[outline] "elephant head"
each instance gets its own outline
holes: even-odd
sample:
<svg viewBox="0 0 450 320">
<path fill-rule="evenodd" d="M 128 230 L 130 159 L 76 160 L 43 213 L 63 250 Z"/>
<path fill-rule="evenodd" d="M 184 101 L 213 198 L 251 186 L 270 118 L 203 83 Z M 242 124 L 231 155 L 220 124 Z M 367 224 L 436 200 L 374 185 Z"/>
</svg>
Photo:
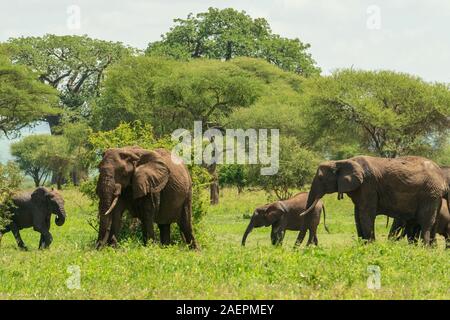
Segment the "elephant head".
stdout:
<svg viewBox="0 0 450 320">
<path fill-rule="evenodd" d="M 115 148 L 106 150 L 99 165 L 99 176 L 97 184 L 96 192 L 99 198 L 99 212 L 100 222 L 99 235 L 97 243 L 97 248 L 105 245 L 108 240 L 112 222 L 112 215 L 110 214 L 116 206 L 120 196 L 125 189 L 131 185 L 132 177 L 135 171 L 136 164 L 144 150 L 137 147 L 131 148 Z"/>
<path fill-rule="evenodd" d="M 56 214 L 55 223 L 56 225 L 61 226 L 65 223 L 66 215 L 64 204 L 64 200 L 62 196 L 58 192 L 54 190 L 49 190 L 43 187 L 39 187 L 33 192 L 31 196 L 32 200 L 36 205 L 40 206 L 46 210 L 50 214 Z"/>
<path fill-rule="evenodd" d="M 344 193 L 355 191 L 360 187 L 364 179 L 364 171 L 361 165 L 355 161 L 350 159 L 345 160 L 333 161 L 328 161 L 320 164 L 314 177 L 311 185 L 311 189 L 309 193 L 306 207 L 307 209 L 299 215 L 304 215 L 310 212 L 314 208 L 317 203 L 325 194 L 338 193 L 338 199 L 342 199 Z"/>
<path fill-rule="evenodd" d="M 250 232 L 255 228 L 262 227 L 266 227 L 272 225 L 281 219 L 285 211 L 285 209 L 279 201 L 275 203 L 266 205 L 255 209 L 248 226 L 243 236 L 242 241 L 242 246 L 245 246 L 246 240 Z"/>
<path fill-rule="evenodd" d="M 163 189 L 167 182 L 169 177 L 169 171 L 162 158 L 159 154 L 153 151 L 148 151 L 138 147 L 130 147 L 126 148 L 121 148 L 109 149 L 104 153 L 103 158 L 99 166 L 100 175 L 98 180 L 96 193 L 99 197 L 99 208 L 100 222 L 99 235 L 97 243 L 97 249 L 106 244 L 110 239 L 110 232 L 113 218 L 111 214 L 118 202 L 120 196 L 126 188 L 131 188 L 134 199 L 140 198 L 146 195 L 150 194 L 155 207 L 159 207 L 159 192 Z"/>
</svg>

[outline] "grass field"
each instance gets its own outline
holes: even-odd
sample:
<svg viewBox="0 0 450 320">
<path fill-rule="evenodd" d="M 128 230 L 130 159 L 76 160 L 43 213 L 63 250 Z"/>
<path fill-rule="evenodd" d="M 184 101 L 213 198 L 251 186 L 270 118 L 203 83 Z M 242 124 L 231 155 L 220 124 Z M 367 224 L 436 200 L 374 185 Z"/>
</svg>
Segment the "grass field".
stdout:
<svg viewBox="0 0 450 320">
<path fill-rule="evenodd" d="M 196 252 L 189 251 L 183 245 L 175 245 L 165 248 L 154 245 L 144 247 L 136 241 L 130 240 L 122 243 L 119 249 L 93 250 L 93 244 L 97 234 L 86 222 L 92 209 L 88 200 L 75 190 L 64 191 L 68 219 L 63 227 L 52 226 L 54 241 L 49 251 L 36 250 L 40 235 L 30 229 L 21 231 L 24 240 L 30 250 L 26 252 L 19 251 L 11 233 L 4 235 L 0 249 L 0 299 L 357 299 L 450 299 L 450 250 L 444 251 L 442 238 L 436 249 L 409 245 L 405 242 L 392 243 L 386 240 L 386 219 L 382 217 L 377 218 L 377 242 L 365 245 L 356 241 L 352 205 L 348 199 L 337 201 L 335 195 L 324 198 L 330 235 L 326 233 L 322 224 L 319 228 L 319 247 L 292 249 L 297 232 L 287 232 L 283 247 L 271 247 L 270 242 L 270 228 L 255 229 L 250 235 L 245 248 L 240 247 L 241 237 L 249 220 L 243 218 L 244 213 L 251 213 L 254 207 L 267 202 L 264 192 L 245 192 L 239 196 L 234 189 L 228 189 L 223 192 L 220 205 L 211 207 L 201 226 L 197 236 L 202 249 Z M 368 289 L 369 266 L 378 266 L 381 276 L 381 287 L 377 289 Z M 80 287 L 74 289 L 72 280 L 78 269 L 80 273 Z"/>
</svg>

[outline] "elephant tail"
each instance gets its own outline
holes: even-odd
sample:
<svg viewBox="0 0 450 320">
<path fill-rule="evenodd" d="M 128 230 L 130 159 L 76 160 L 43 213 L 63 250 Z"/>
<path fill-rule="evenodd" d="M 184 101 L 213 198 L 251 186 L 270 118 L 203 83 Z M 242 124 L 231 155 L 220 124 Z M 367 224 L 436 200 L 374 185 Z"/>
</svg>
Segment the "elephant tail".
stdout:
<svg viewBox="0 0 450 320">
<path fill-rule="evenodd" d="M 324 218 L 324 227 L 327 232 L 327 233 L 331 233 L 330 232 L 326 224 L 326 212 L 324 204 L 322 207 Z"/>
<path fill-rule="evenodd" d="M 389 224 L 389 216 L 387 216 L 386 224 L 386 228 L 388 228 Z"/>
</svg>

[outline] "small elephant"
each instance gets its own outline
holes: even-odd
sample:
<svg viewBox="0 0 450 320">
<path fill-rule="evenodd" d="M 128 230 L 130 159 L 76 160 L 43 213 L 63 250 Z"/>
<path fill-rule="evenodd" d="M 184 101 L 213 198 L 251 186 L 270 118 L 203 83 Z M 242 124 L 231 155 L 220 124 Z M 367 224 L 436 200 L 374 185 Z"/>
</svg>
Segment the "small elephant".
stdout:
<svg viewBox="0 0 450 320">
<path fill-rule="evenodd" d="M 399 219 L 395 219 L 389 233 L 389 239 L 395 240 L 399 240 L 406 236 L 409 242 L 414 243 L 419 239 L 421 231 L 420 225 L 414 220 L 406 221 Z M 439 212 L 436 219 L 435 225 L 433 229 L 432 238 L 433 242 L 435 242 L 435 234 L 441 234 L 445 239 L 446 245 L 446 249 L 450 249 L 450 214 L 448 206 L 446 201 L 442 199 L 442 204 Z"/>
<path fill-rule="evenodd" d="M 13 234 L 20 249 L 27 250 L 27 249 L 20 235 L 19 230 L 26 228 L 33 227 L 33 229 L 41 234 L 39 245 L 39 249 L 48 248 L 52 242 L 53 238 L 49 231 L 51 214 L 56 214 L 55 224 L 61 226 L 65 223 L 66 215 L 63 197 L 56 191 L 47 189 L 43 187 L 39 187 L 32 192 L 27 192 L 19 194 L 13 197 L 13 205 L 11 209 L 12 216 L 11 222 L 4 230 L 0 230 L 0 240 L 4 233 L 11 231 Z"/>
<path fill-rule="evenodd" d="M 311 214 L 306 216 L 300 216 L 299 213 L 305 210 L 308 197 L 308 192 L 303 192 L 295 195 L 291 198 L 283 201 L 278 201 L 256 208 L 248 226 L 243 236 L 242 243 L 244 247 L 247 238 L 252 229 L 265 226 L 272 226 L 271 239 L 273 245 L 281 245 L 285 234 L 285 230 L 291 230 L 300 231 L 295 244 L 297 246 L 301 244 L 308 230 L 309 230 L 309 237 L 307 245 L 318 244 L 317 234 L 317 228 L 319 224 L 322 210 L 324 214 L 324 225 L 327 232 L 329 232 L 325 222 L 325 208 L 322 201 L 317 202 Z"/>
</svg>

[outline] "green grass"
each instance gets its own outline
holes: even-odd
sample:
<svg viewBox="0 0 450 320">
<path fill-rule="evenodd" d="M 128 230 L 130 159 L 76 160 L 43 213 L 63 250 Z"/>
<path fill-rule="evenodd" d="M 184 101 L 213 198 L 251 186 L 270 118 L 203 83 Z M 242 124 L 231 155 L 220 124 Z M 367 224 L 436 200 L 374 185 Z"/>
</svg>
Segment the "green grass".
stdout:
<svg viewBox="0 0 450 320">
<path fill-rule="evenodd" d="M 319 247 L 293 249 L 297 232 L 287 232 L 283 247 L 271 247 L 269 239 L 270 228 L 255 229 L 249 237 L 245 249 L 240 246 L 241 237 L 249 220 L 243 218 L 245 213 L 251 213 L 254 207 L 268 202 L 263 192 L 246 192 L 238 196 L 236 190 L 228 189 L 223 192 L 220 206 L 211 207 L 197 235 L 202 249 L 196 252 L 189 251 L 183 245 L 175 245 L 165 248 L 154 245 L 145 248 L 135 241 L 124 242 L 119 249 L 93 250 L 93 244 L 97 233 L 85 222 L 93 208 L 76 190 L 64 191 L 68 219 L 63 227 L 52 226 L 54 241 L 50 250 L 41 251 L 36 250 L 40 235 L 30 229 L 20 232 L 30 251 L 24 252 L 18 250 L 11 232 L 5 235 L 0 248 L 0 299 L 254 299 L 450 299 L 450 250 L 444 251 L 442 238 L 436 248 L 408 245 L 404 240 L 394 244 L 386 240 L 385 217 L 377 218 L 377 242 L 365 245 L 356 241 L 352 205 L 348 199 L 337 201 L 335 196 L 326 197 L 327 221 L 331 233 L 327 235 L 322 224 L 319 228 Z M 367 268 L 371 265 L 379 266 L 381 273 L 381 288 L 377 290 L 369 289 L 367 285 L 369 274 Z M 81 274 L 81 285 L 79 289 L 69 289 L 66 283 L 70 276 L 69 266 L 79 266 Z"/>
</svg>

